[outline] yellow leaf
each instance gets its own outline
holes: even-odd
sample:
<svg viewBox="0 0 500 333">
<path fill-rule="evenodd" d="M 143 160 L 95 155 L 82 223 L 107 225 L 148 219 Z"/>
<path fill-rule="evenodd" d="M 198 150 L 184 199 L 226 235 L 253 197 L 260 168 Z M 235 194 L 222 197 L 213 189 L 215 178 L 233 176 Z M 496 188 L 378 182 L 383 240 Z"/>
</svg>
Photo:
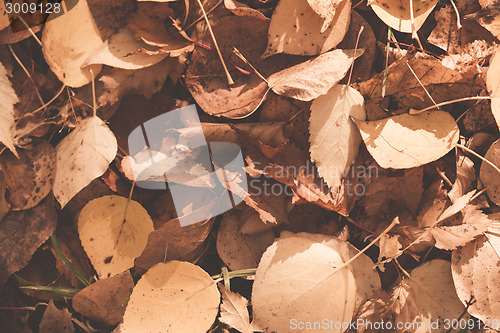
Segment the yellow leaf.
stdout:
<svg viewBox="0 0 500 333">
<path fill-rule="evenodd" d="M 427 164 L 440 158 L 454 148 L 459 136 L 459 127 L 451 115 L 443 111 L 435 111 L 433 112 L 426 112 L 415 115 L 403 114 L 379 120 L 363 122 L 355 120 L 367 149 L 379 165 L 384 168 L 405 169 Z"/>
<path fill-rule="evenodd" d="M 87 203 L 80 213 L 78 221 L 78 230 L 81 243 L 94 267 L 100 277 L 109 277 L 120 273 L 134 266 L 134 259 L 140 255 L 146 246 L 149 234 L 154 230 L 153 223 L 148 213 L 138 202 L 120 196 L 112 195 L 98 198 Z"/>
<path fill-rule="evenodd" d="M 89 69 L 92 69 L 95 77 L 101 70 L 103 65 L 95 65 L 84 68 L 80 68 L 84 62 L 91 53 L 102 45 L 102 41 L 101 36 L 88 6 L 87 0 L 79 0 L 75 6 L 67 13 L 56 18 L 50 17 L 58 14 L 54 13 L 49 17 L 44 29 L 42 39 L 43 45 L 42 50 L 45 58 L 50 68 L 62 82 L 68 86 L 77 88 L 89 83 L 92 79 Z"/>
<path fill-rule="evenodd" d="M 187 262 L 171 261 L 167 263 L 160 263 L 151 268 L 138 282 L 133 291 L 127 306 L 122 323 L 119 327 L 121 333 L 135 333 L 139 332 L 150 333 L 177 333 L 181 332 L 198 333 L 206 333 L 212 325 L 218 313 L 220 298 L 220 294 L 214 281 L 206 272 L 199 267 Z"/>
<path fill-rule="evenodd" d="M 423 1 L 405 0 L 372 0 L 374 1 L 368 1 L 376 15 L 386 24 L 390 27 L 398 31 L 408 33 L 412 33 L 412 25 L 410 11 L 410 1 L 413 1 L 413 14 L 414 18 L 413 20 L 415 31 L 418 31 L 434 8 L 437 4 L 439 0 L 427 0 Z"/>
</svg>

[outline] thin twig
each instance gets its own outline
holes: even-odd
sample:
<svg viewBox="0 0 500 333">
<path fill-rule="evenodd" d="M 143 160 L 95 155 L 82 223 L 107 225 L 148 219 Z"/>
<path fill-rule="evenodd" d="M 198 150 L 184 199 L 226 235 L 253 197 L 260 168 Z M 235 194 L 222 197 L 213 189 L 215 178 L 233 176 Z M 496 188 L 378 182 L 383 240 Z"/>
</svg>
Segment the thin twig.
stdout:
<svg viewBox="0 0 500 333">
<path fill-rule="evenodd" d="M 417 81 L 424 90 L 426 94 L 430 99 L 436 108 L 439 109 L 439 107 L 429 92 L 420 80 L 410 65 L 408 61 L 409 60 L 406 60 L 406 64 L 410 70 L 412 74 L 413 74 Z"/>
<path fill-rule="evenodd" d="M 451 3 L 453 7 L 457 17 L 457 27 L 459 31 L 462 28 L 460 16 L 458 9 L 455 4 L 453 0 L 450 0 Z"/>
<path fill-rule="evenodd" d="M 21 22 L 25 25 L 27 29 L 30 33 L 32 36 L 40 46 L 43 46 L 42 42 L 40 40 L 36 35 L 32 29 L 21 16 L 16 17 L 21 20 Z"/>
<path fill-rule="evenodd" d="M 97 107 L 95 89 L 95 77 L 92 69 L 89 69 L 90 72 L 92 77 L 92 87 L 93 105 L 93 117 L 96 117 L 96 113 Z"/>
<path fill-rule="evenodd" d="M 214 34 L 211 25 L 209 21 L 201 0 L 197 0 L 198 3 L 202 12 L 204 18 L 207 24 L 207 26 L 213 41 L 223 67 L 225 73 L 227 78 L 228 84 L 230 86 L 234 84 L 234 82 L 228 70 L 220 50 Z"/>
<path fill-rule="evenodd" d="M 479 158 L 483 161 L 488 164 L 492 167 L 500 174 L 500 168 L 499 168 L 494 164 L 482 156 L 471 149 L 458 143 L 456 143 L 455 146 L 464 150 L 470 153 Z"/>
<path fill-rule="evenodd" d="M 483 100 L 492 99 L 492 97 L 490 96 L 471 96 L 473 97 L 469 97 L 457 99 L 449 101 L 442 102 L 428 107 L 420 110 L 411 109 L 409 110 L 409 114 L 417 114 L 431 110 L 437 107 L 448 105 L 456 103 L 461 102 L 472 100 Z"/>
<path fill-rule="evenodd" d="M 350 68 L 349 78 L 348 79 L 347 86 L 349 86 L 351 81 L 354 65 L 354 63 L 356 59 L 356 54 L 360 37 L 364 29 L 364 26 L 361 26 L 357 36 L 357 39 L 355 45 L 354 53 L 352 61 Z"/>
</svg>

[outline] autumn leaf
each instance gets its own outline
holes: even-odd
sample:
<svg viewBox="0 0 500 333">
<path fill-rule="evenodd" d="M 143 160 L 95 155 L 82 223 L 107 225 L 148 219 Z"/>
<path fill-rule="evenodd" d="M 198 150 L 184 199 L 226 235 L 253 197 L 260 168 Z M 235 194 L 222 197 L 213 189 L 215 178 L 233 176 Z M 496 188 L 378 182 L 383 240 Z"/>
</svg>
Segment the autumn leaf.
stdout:
<svg viewBox="0 0 500 333">
<path fill-rule="evenodd" d="M 249 315 L 247 307 L 249 301 L 242 296 L 238 294 L 226 289 L 223 285 L 219 284 L 219 288 L 221 292 L 222 296 L 221 311 L 219 319 L 222 322 L 236 329 L 242 333 L 252 333 L 257 330 L 258 330 L 253 323 L 250 323 Z"/>
<path fill-rule="evenodd" d="M 490 165 L 483 161 L 481 165 L 480 173 L 480 177 L 481 181 L 487 188 L 487 194 L 491 201 L 500 206 L 500 175 L 498 171 Z M 492 144 L 485 155 L 485 159 L 489 161 L 498 167 L 500 167 L 500 139 Z"/>
<path fill-rule="evenodd" d="M 7 76 L 7 72 L 5 68 L 1 62 L 0 65 L 0 89 L 2 92 L 1 96 L 0 109 L 1 107 L 0 116 L 0 143 L 3 143 L 11 152 L 17 156 L 16 150 L 14 146 L 13 133 L 13 127 L 15 126 L 14 111 L 14 106 L 19 100 Z"/>
<path fill-rule="evenodd" d="M 498 127 L 500 128 L 500 97 L 496 97 L 497 95 L 500 96 L 500 78 L 498 74 L 500 71 L 500 52 L 498 48 L 497 50 L 490 60 L 490 63 L 486 78 L 486 82 L 489 93 L 493 97 L 491 101 L 491 109 L 494 117 L 496 121 Z"/>
</svg>

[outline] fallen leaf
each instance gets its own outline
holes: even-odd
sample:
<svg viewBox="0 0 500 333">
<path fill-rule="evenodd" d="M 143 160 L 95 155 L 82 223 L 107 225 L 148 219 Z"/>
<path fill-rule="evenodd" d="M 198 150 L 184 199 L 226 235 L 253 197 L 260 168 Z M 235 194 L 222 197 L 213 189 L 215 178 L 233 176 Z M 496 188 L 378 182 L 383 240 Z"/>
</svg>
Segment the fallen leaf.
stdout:
<svg viewBox="0 0 500 333">
<path fill-rule="evenodd" d="M 0 169 L 4 171 L 5 177 L 5 183 L 9 191 L 7 197 L 12 210 L 22 210 L 29 209 L 37 205 L 50 193 L 54 181 L 56 154 L 55 149 L 47 142 L 43 140 L 34 140 L 32 145 L 26 147 L 18 151 L 19 158 L 9 153 L 0 154 Z M 18 175 L 23 175 L 22 179 Z"/>
<path fill-rule="evenodd" d="M 486 84 L 489 92 L 492 97 L 491 104 L 491 110 L 496 121 L 498 128 L 500 128 L 500 78 L 498 74 L 500 71 L 500 49 L 497 50 L 490 60 L 490 63 L 486 78 Z"/>
<path fill-rule="evenodd" d="M 356 160 L 361 140 L 361 138 L 352 119 L 363 121 L 366 117 L 364 109 L 364 100 L 360 93 L 351 87 L 343 85 L 336 85 L 325 95 L 319 97 L 311 104 L 311 114 L 309 130 L 310 136 L 310 146 L 311 160 L 316 163 L 319 174 L 326 182 L 330 188 L 334 189 L 338 187 L 348 168 Z"/>
<path fill-rule="evenodd" d="M 330 26 L 335 16 L 336 10 L 338 6 L 342 3 L 342 0 L 308 0 L 308 5 L 312 8 L 314 12 L 324 19 L 324 21 L 320 33 L 324 33 L 326 29 Z"/>
<path fill-rule="evenodd" d="M 90 54 L 100 47 L 103 42 L 101 35 L 95 23 L 86 0 L 79 0 L 75 6 L 67 13 L 56 18 L 51 19 L 56 13 L 49 15 L 49 20 L 45 25 L 42 38 L 42 48 L 43 54 L 50 68 L 63 83 L 68 86 L 77 88 L 85 85 L 91 82 L 92 78 L 91 70 L 94 76 L 98 75 L 102 68 L 101 64 L 82 68 L 81 67 Z"/>
<path fill-rule="evenodd" d="M 266 250 L 257 269 L 252 294 L 253 313 L 256 324 L 268 331 L 285 332 L 294 332 L 293 320 L 300 322 L 315 322 L 327 318 L 335 323 L 349 322 L 353 314 L 356 296 L 355 277 L 349 268 L 345 267 L 337 272 L 337 267 L 341 266 L 344 262 L 338 251 L 325 245 L 305 238 L 293 237 L 288 237 L 284 239 L 279 239 Z M 343 329 L 334 328 L 329 331 L 342 333 Z M 328 298 L 321 297 L 326 293 L 330 294 Z M 330 301 L 335 298 L 335 302 Z"/>
<path fill-rule="evenodd" d="M 220 306 L 221 310 L 219 320 L 237 330 L 242 333 L 253 333 L 256 329 L 252 323 L 250 323 L 249 315 L 247 307 L 248 305 L 248 300 L 239 294 L 226 289 L 222 284 L 219 284 L 219 288 L 221 292 L 222 296 L 222 302 Z"/>
<path fill-rule="evenodd" d="M 66 333 L 73 333 L 75 330 L 72 321 L 72 317 L 70 312 L 66 309 L 59 310 L 55 306 L 53 300 L 50 301 L 43 315 L 39 328 L 39 333 L 51 333 L 55 332 Z"/>
<path fill-rule="evenodd" d="M 243 3 L 239 2 L 235 0 L 224 0 L 224 6 L 234 14 L 238 16 L 250 16 L 258 18 L 262 20 L 266 21 L 270 20 L 266 16 L 259 11 L 250 7 Z"/>
<path fill-rule="evenodd" d="M 315 58 L 285 69 L 279 72 L 272 74 L 268 79 L 268 85 L 277 95 L 282 95 L 304 101 L 310 101 L 321 95 L 325 94 L 337 83 L 343 78 L 353 63 L 354 59 L 362 55 L 365 50 L 357 50 L 356 54 L 351 50 L 345 50 L 338 49 L 322 54 Z"/>
<path fill-rule="evenodd" d="M 128 271 L 112 277 L 99 280 L 86 287 L 74 295 L 72 299 L 72 306 L 77 312 L 94 321 L 101 323 L 106 326 L 115 326 L 122 320 L 128 301 L 134 287 L 134 282 L 129 271 Z"/>
<path fill-rule="evenodd" d="M 459 129 L 456 122 L 449 113 L 442 111 L 426 112 L 415 115 L 403 114 L 379 120 L 365 122 L 354 120 L 360 132 L 367 149 L 381 167 L 386 168 L 404 169 L 423 165 L 439 159 L 453 149 L 459 137 Z"/>
<path fill-rule="evenodd" d="M 476 180 L 476 176 L 473 162 L 469 158 L 465 156 L 459 156 L 457 159 L 457 168 L 456 166 L 457 173 L 455 181 L 453 185 L 448 194 L 448 196 L 451 200 L 453 202 L 461 196 L 472 190 Z"/>
<path fill-rule="evenodd" d="M 10 210 L 10 206 L 6 199 L 5 198 L 6 190 L 7 188 L 5 182 L 5 176 L 2 171 L 1 173 L 0 171 L 0 221 L 2 220 L 9 211 Z"/>
<path fill-rule="evenodd" d="M 239 230 L 248 219 L 256 218 L 259 219 L 258 214 L 248 206 L 244 206 L 240 209 L 235 209 L 224 214 L 218 231 L 216 244 L 217 252 L 226 265 L 232 270 L 244 269 L 250 267 L 257 267 L 263 253 L 274 241 L 274 232 L 271 230 L 266 230 L 262 232 L 250 235 L 245 235 Z"/>
<path fill-rule="evenodd" d="M 120 329 L 122 333 L 151 332 L 180 332 L 205 333 L 212 325 L 218 313 L 220 298 L 220 294 L 215 283 L 208 273 L 199 267 L 187 262 L 171 261 L 167 263 L 159 263 L 143 275 L 136 285 L 130 297 Z"/>
<path fill-rule="evenodd" d="M 65 137 L 56 147 L 56 173 L 53 188 L 53 192 L 55 197 L 63 207 L 82 189 L 90 183 L 94 179 L 104 174 L 110 162 L 115 158 L 117 150 L 117 143 L 114 135 L 100 118 L 95 116 L 84 119 L 80 122 L 75 130 Z"/>
<path fill-rule="evenodd" d="M 120 196 L 112 195 L 98 198 L 87 203 L 80 213 L 78 220 L 78 232 L 82 245 L 99 277 L 109 277 L 120 273 L 134 266 L 134 259 L 140 255 L 146 246 L 148 236 L 153 230 L 153 222 L 147 211 L 137 202 Z"/>
<path fill-rule="evenodd" d="M 409 1 L 403 0 L 372 0 L 368 2 L 376 15 L 386 24 L 390 27 L 398 31 L 408 33 L 412 33 L 413 30 L 416 32 L 420 29 L 429 15 L 437 4 L 438 0 L 414 1 L 413 4 L 413 23 L 411 18 L 410 4 Z M 414 27 L 412 30 L 412 23 Z"/>
<path fill-rule="evenodd" d="M 498 320 L 500 305 L 499 301 L 500 292 L 498 288 L 494 287 L 500 283 L 500 260 L 498 254 L 500 250 L 500 229 L 498 226 L 499 217 L 497 213 L 496 216 L 490 216 L 495 222 L 485 233 L 474 241 L 452 252 L 452 268 L 453 280 L 458 296 L 463 304 L 474 301 L 468 308 L 468 312 L 473 316 L 478 318 L 484 322 L 494 323 Z"/>
<path fill-rule="evenodd" d="M 149 49 L 148 45 L 142 41 L 140 41 L 136 38 L 131 30 L 127 28 L 123 28 L 114 34 L 97 49 L 90 54 L 85 60 L 81 67 L 102 64 L 113 67 L 131 70 L 139 69 L 151 66 L 158 63 L 168 55 L 166 54 L 153 55 L 133 54 L 140 49 Z"/>
<path fill-rule="evenodd" d="M 483 7 L 482 9 L 475 13 L 468 15 L 467 18 L 474 20 L 478 22 L 485 28 L 490 31 L 492 35 L 496 37 L 497 39 L 500 38 L 500 18 L 499 7 L 498 3 L 494 3 Z"/>
<path fill-rule="evenodd" d="M 482 184 L 487 187 L 487 194 L 489 199 L 497 205 L 500 206 L 500 175 L 498 171 L 488 164 L 483 161 L 481 165 L 480 174 L 479 174 Z M 500 169 L 500 139 L 492 144 L 485 155 L 485 159 L 489 161 L 495 165 Z"/>
<path fill-rule="evenodd" d="M 9 26 L 11 22 L 10 23 L 10 18 L 7 12 L 4 0 L 0 1 L 0 30 L 1 30 Z"/>
<path fill-rule="evenodd" d="M 322 32 L 323 24 L 323 18 L 312 9 L 307 0 L 280 0 L 272 15 L 269 28 L 267 48 L 263 56 L 264 57 L 279 53 L 283 53 L 301 55 L 317 55 L 325 52 L 337 46 L 342 40 L 348 29 L 350 21 L 351 5 L 350 0 L 343 0 L 338 5 L 330 26 Z"/>
<path fill-rule="evenodd" d="M 444 250 L 452 250 L 465 245 L 473 240 L 485 232 L 493 222 L 483 213 L 476 207 L 472 206 L 466 206 L 463 210 L 463 215 L 462 224 L 450 226 L 439 226 L 431 230 L 431 233 L 436 241 L 435 247 Z"/>
<path fill-rule="evenodd" d="M 52 197 L 47 197 L 38 205 L 28 210 L 9 212 L 0 222 L 0 268 L 0 285 L 1 287 L 11 274 L 16 272 L 28 264 L 31 257 L 38 247 L 44 243 L 55 230 L 57 223 L 57 214 Z"/>
<path fill-rule="evenodd" d="M 459 299 L 455 290 L 453 282 L 450 262 L 439 259 L 435 259 L 419 266 L 412 271 L 409 279 L 403 280 L 402 286 L 409 295 L 399 314 L 396 318 L 396 322 L 411 323 L 421 323 L 421 329 L 414 325 L 407 325 L 411 328 L 408 332 L 428 332 L 433 331 L 437 328 L 438 332 L 445 332 L 447 328 L 445 326 L 447 320 L 451 322 L 459 318 L 467 319 L 467 316 L 461 317 L 463 315 L 465 308 Z M 431 327 L 431 322 L 438 327 Z"/>
<path fill-rule="evenodd" d="M 12 152 L 16 155 L 18 155 L 14 146 L 13 135 L 13 127 L 15 126 L 14 111 L 14 105 L 19 102 L 19 100 L 7 76 L 7 72 L 5 68 L 1 62 L 0 65 L 0 91 L 2 92 L 0 106 L 1 110 L 0 115 L 0 143 L 2 143 Z"/>
</svg>

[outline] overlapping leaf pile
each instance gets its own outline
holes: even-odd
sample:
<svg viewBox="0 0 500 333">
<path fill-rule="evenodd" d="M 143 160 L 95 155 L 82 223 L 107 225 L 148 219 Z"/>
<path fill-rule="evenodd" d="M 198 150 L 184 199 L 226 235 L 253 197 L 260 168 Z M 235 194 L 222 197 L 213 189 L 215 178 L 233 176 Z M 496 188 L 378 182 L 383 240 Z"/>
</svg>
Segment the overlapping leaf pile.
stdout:
<svg viewBox="0 0 500 333">
<path fill-rule="evenodd" d="M 459 332 L 499 329 L 500 233 L 500 62 L 498 5 L 487 1 L 460 1 L 457 7 L 432 1 L 372 0 L 362 4 L 344 0 L 215 1 L 115 0 L 64 1 L 67 13 L 0 15 L 0 323 L 10 332 L 58 332 L 92 331 L 119 332 L 298 332 Z M 189 118 L 180 127 L 158 121 L 154 125 L 170 127 L 156 143 L 147 139 L 142 151 L 132 153 L 128 136 L 153 118 L 196 102 L 201 123 Z M 240 204 L 218 217 L 203 215 L 218 203 L 209 195 L 200 195 L 180 213 L 176 211 L 170 187 L 178 185 L 215 193 L 218 179 Z M 216 142 L 232 142 L 240 148 L 246 165 L 240 173 L 218 166 Z M 39 322 L 20 311 L 40 301 L 49 301 Z M 202 135 L 210 145 L 210 161 L 200 162 L 202 148 L 189 145 Z M 205 216 L 203 222 L 181 227 L 180 214 Z M 0 0 L 1 14 L 11 6 Z M 45 26 L 34 26 L 43 18 L 49 18 Z"/>
</svg>

